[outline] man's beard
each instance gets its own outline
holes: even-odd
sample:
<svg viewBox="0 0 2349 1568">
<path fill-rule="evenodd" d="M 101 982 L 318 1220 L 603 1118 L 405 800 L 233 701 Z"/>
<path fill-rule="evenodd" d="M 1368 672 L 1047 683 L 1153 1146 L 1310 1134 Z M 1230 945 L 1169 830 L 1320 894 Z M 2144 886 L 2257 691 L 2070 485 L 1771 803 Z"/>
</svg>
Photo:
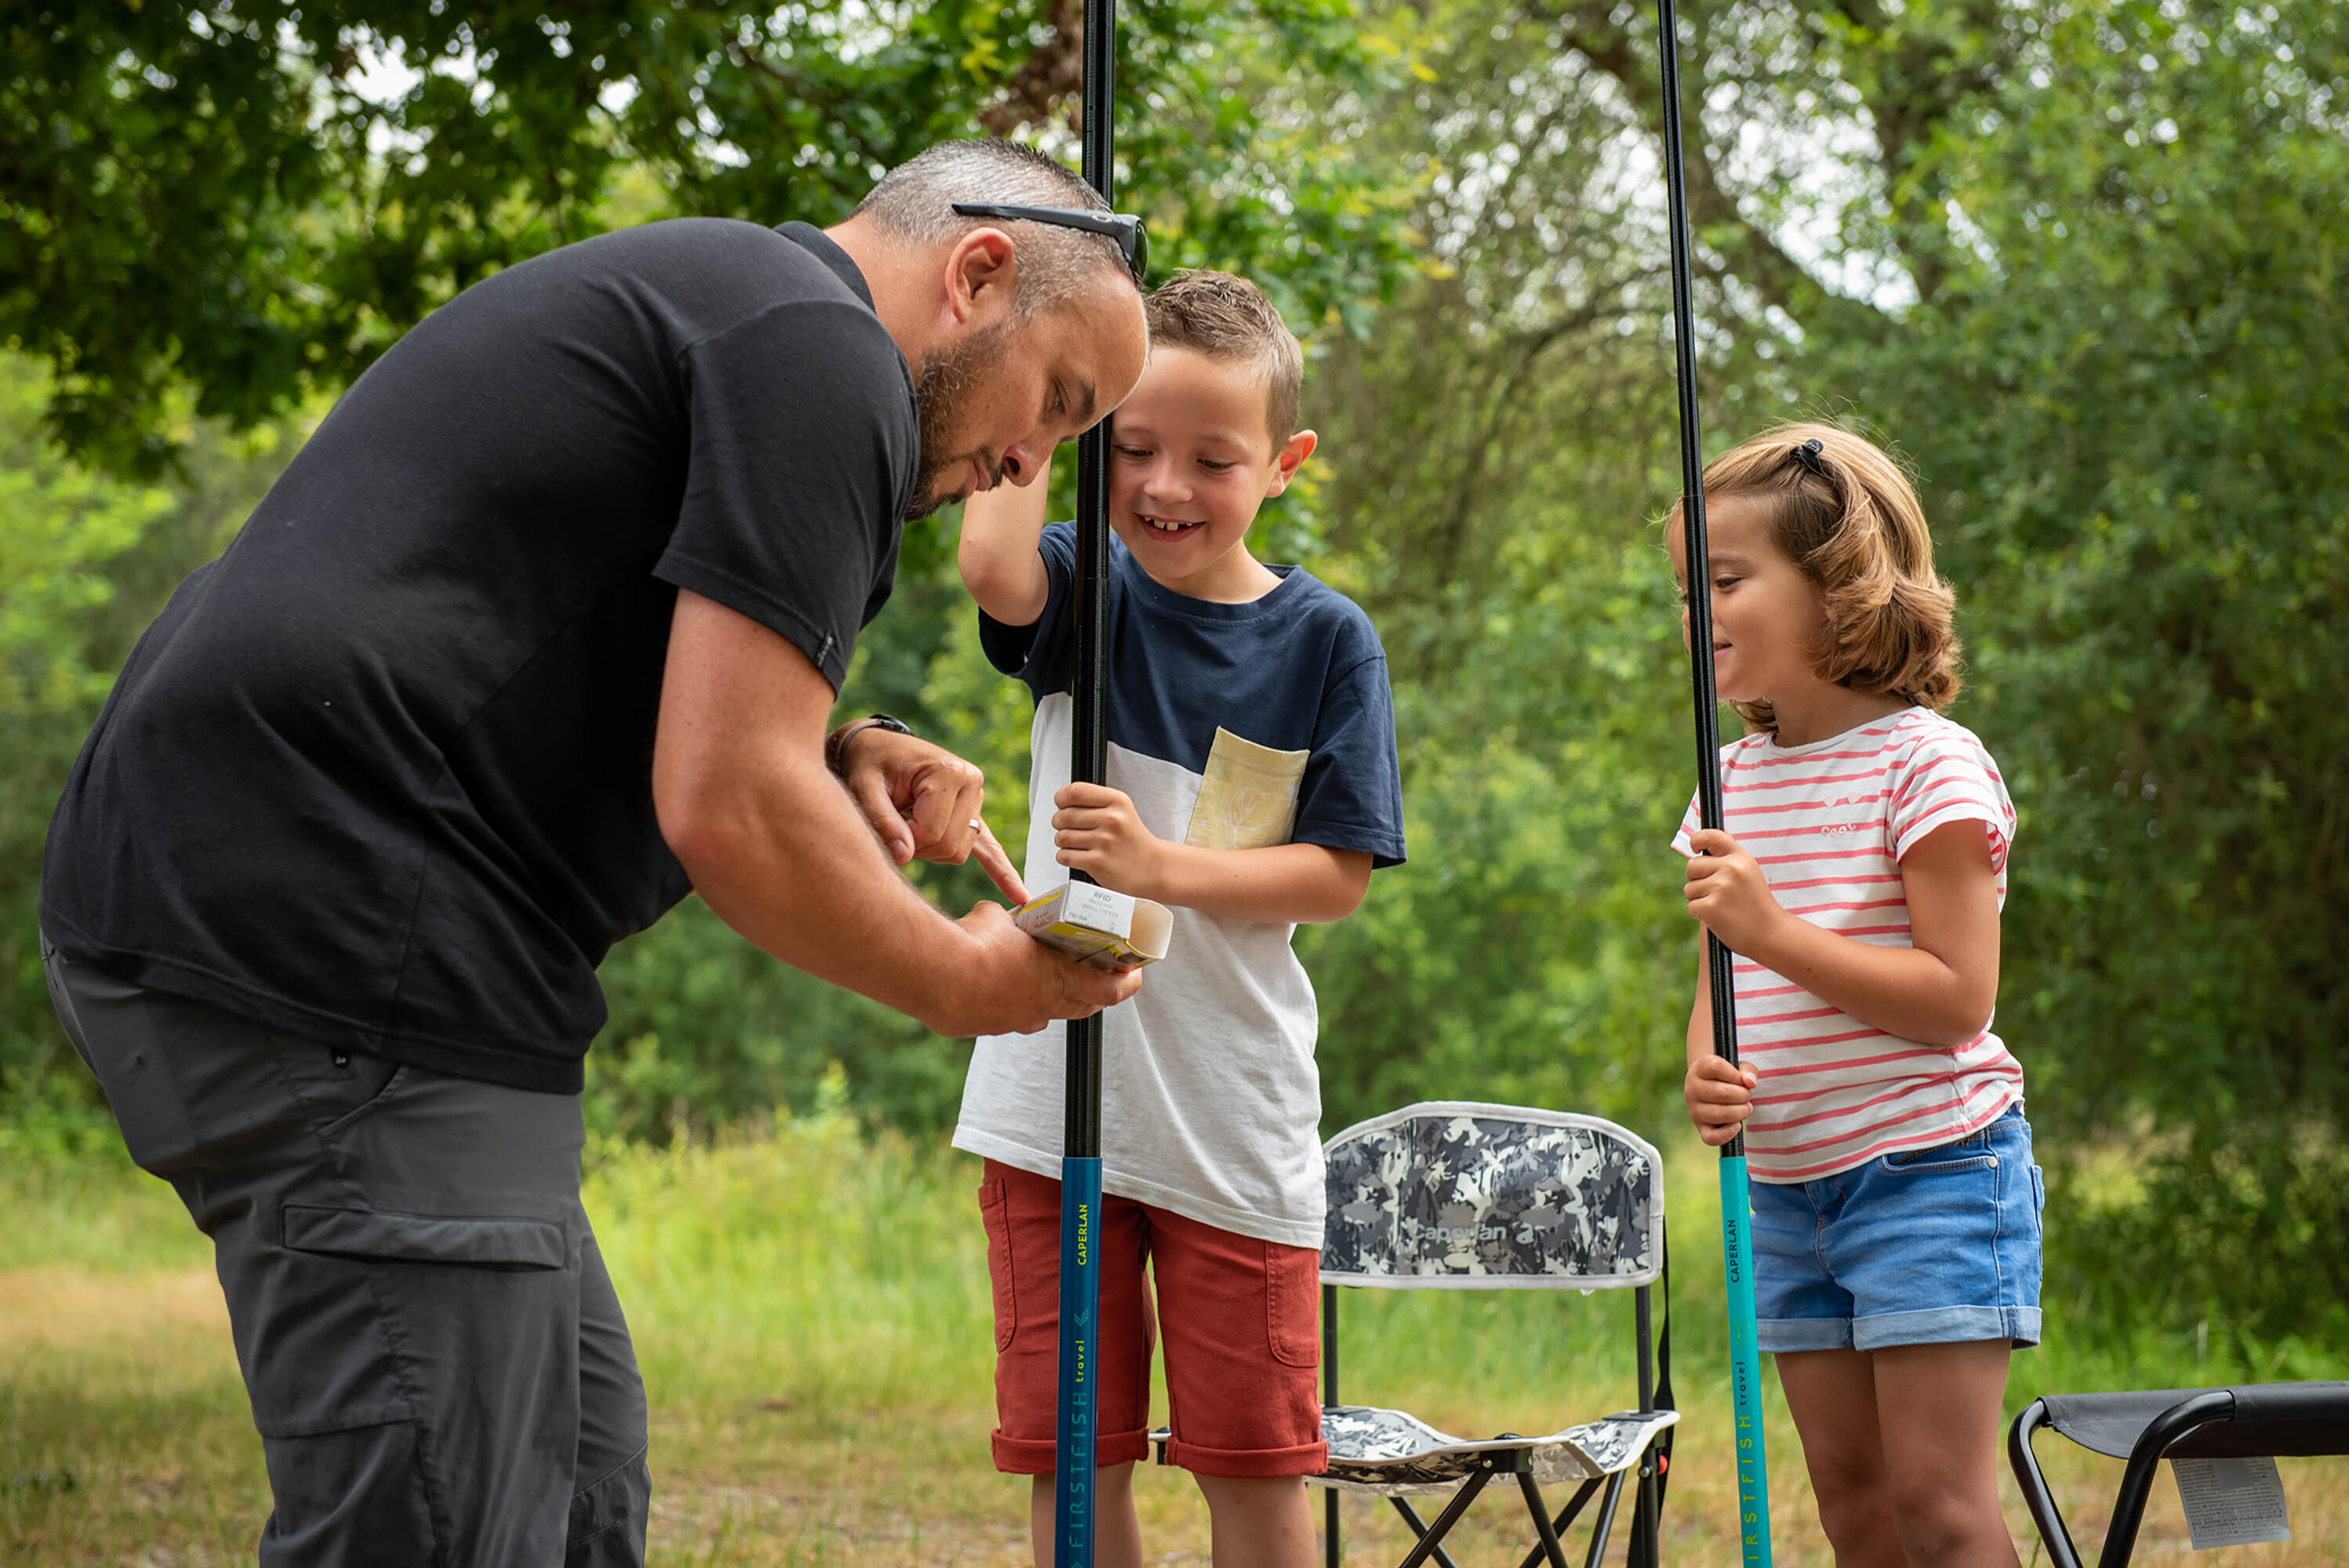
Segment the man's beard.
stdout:
<svg viewBox="0 0 2349 1568">
<path fill-rule="evenodd" d="M 936 494 L 938 478 L 952 467 L 981 460 L 978 451 L 957 455 L 950 451 L 968 406 L 1006 356 L 1012 325 L 1007 320 L 982 330 L 946 351 L 926 351 L 916 379 L 915 394 L 919 430 L 919 453 L 916 480 L 905 514 L 906 521 L 927 517 L 952 498 Z M 1002 480 L 1000 460 L 988 467 L 990 484 Z"/>
</svg>

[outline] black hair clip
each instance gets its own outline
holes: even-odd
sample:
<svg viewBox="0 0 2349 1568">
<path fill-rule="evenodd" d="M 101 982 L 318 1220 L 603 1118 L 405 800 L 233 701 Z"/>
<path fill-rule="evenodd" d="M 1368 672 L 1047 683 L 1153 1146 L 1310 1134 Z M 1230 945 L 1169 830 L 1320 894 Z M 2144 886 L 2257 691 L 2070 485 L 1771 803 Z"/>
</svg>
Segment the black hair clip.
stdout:
<svg viewBox="0 0 2349 1568">
<path fill-rule="evenodd" d="M 1818 438 L 1812 437 L 1794 448 L 1790 455 L 1796 463 L 1811 474 L 1823 478 L 1826 477 L 1826 466 L 1822 457 L 1823 444 Z"/>
</svg>

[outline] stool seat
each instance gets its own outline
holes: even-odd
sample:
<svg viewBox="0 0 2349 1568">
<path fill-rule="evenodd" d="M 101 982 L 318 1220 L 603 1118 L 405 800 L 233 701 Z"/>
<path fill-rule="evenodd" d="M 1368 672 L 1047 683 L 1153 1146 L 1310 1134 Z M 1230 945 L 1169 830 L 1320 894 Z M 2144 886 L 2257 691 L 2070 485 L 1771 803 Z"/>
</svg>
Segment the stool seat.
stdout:
<svg viewBox="0 0 2349 1568">
<path fill-rule="evenodd" d="M 1452 1490 L 1475 1472 L 1491 1468 L 1495 1456 L 1522 1451 L 1537 1483 L 1600 1479 L 1630 1468 L 1654 1438 L 1679 1420 L 1678 1410 L 1618 1412 L 1537 1437 L 1506 1434 L 1482 1440 L 1454 1438 L 1403 1410 L 1342 1405 L 1323 1408 L 1321 1431 L 1330 1451 L 1327 1469 L 1309 1483 L 1377 1495 L 1400 1496 Z"/>
</svg>

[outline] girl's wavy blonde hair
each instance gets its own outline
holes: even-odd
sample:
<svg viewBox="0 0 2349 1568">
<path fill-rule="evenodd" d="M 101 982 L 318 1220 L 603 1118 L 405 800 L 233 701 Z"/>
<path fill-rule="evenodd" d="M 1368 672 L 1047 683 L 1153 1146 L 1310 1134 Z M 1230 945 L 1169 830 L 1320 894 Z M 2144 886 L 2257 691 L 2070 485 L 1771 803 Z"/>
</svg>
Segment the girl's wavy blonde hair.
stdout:
<svg viewBox="0 0 2349 1568">
<path fill-rule="evenodd" d="M 1791 422 L 1764 431 L 1712 461 L 1702 475 L 1708 506 L 1733 499 L 1757 500 L 1767 507 L 1773 542 L 1822 590 L 1826 617 L 1812 660 L 1821 677 L 1854 689 L 1887 694 L 1939 712 L 1961 691 L 1961 645 L 1953 625 L 1954 593 L 1933 567 L 1931 538 L 1920 502 L 1902 466 L 1876 445 L 1837 426 Z M 1776 717 L 1766 701 L 1733 705 L 1752 730 L 1776 733 Z M 1800 449 L 1815 439 L 1819 449 L 1806 458 Z M 1682 527 L 1677 501 L 1669 526 Z"/>
</svg>

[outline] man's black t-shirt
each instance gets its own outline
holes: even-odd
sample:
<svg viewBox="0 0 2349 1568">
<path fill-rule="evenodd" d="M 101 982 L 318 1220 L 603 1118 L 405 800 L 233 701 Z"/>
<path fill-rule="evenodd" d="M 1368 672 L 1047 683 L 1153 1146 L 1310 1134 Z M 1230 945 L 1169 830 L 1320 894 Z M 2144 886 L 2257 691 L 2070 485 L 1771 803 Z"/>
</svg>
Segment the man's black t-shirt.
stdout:
<svg viewBox="0 0 2349 1568">
<path fill-rule="evenodd" d="M 319 1042 L 530 1089 L 574 1092 L 605 1007 L 593 971 L 615 940 L 650 923 L 690 890 L 656 823 L 649 774 L 662 670 L 676 590 L 699 593 L 775 630 L 839 686 L 856 634 L 886 600 L 919 450 L 911 376 L 848 255 L 812 227 L 678 219 L 588 240 L 511 268 L 467 291 L 412 330 L 348 390 L 219 560 L 191 574 L 134 651 L 75 769 L 48 839 L 41 921 L 59 948 L 123 980 L 197 998 Z"/>
</svg>

